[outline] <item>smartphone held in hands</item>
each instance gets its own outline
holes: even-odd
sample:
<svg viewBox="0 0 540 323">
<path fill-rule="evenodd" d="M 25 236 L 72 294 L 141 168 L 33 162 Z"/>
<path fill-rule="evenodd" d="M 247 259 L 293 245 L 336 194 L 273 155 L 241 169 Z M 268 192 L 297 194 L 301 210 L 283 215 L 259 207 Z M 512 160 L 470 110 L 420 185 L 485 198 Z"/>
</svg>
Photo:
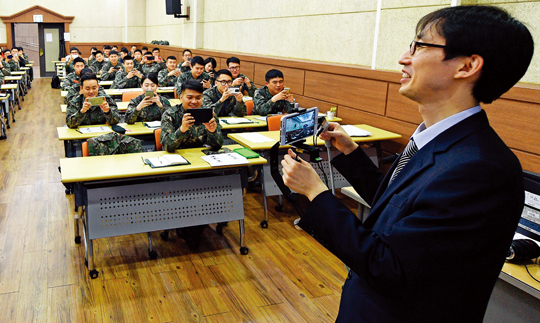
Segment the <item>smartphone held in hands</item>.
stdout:
<svg viewBox="0 0 540 323">
<path fill-rule="evenodd" d="M 89 98 L 88 101 L 92 106 L 98 106 L 104 103 L 105 101 L 105 97 L 91 97 L 93 98 Z"/>
<path fill-rule="evenodd" d="M 152 97 L 154 96 L 154 92 L 150 90 L 146 90 L 148 91 L 145 91 L 145 97 Z"/>
<path fill-rule="evenodd" d="M 240 93 L 240 88 L 238 87 L 229 87 L 229 89 L 228 89 L 230 93 L 235 95 L 239 93 Z"/>
</svg>

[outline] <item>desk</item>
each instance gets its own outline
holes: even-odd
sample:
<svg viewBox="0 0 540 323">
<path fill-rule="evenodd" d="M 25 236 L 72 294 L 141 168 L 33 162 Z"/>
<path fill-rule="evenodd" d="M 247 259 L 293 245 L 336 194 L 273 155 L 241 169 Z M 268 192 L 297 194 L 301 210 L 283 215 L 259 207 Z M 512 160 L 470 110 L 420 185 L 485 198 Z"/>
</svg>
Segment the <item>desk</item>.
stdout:
<svg viewBox="0 0 540 323">
<path fill-rule="evenodd" d="M 105 93 L 110 96 L 120 96 L 125 92 L 129 92 L 138 91 L 142 92 L 142 88 L 131 88 L 127 89 L 105 89 Z M 157 93 L 173 93 L 175 89 L 165 88 L 158 88 Z M 61 91 L 61 97 L 66 97 L 68 92 L 69 91 Z M 108 82 L 106 81 L 101 81 L 100 85 L 103 82 Z"/>
<path fill-rule="evenodd" d="M 98 83 L 99 85 L 104 87 L 108 87 L 112 86 L 112 85 L 114 81 L 99 81 Z"/>
<path fill-rule="evenodd" d="M 387 140 L 391 140 L 401 138 L 401 135 L 367 125 L 355 125 L 359 128 L 371 132 L 372 135 L 368 137 L 352 137 L 356 143 L 373 143 L 376 153 L 377 159 L 381 159 L 381 154 L 380 141 Z M 251 150 L 258 151 L 261 156 L 269 159 L 269 151 L 275 143 L 279 141 L 280 131 L 267 131 L 258 133 L 272 139 L 272 142 L 254 143 L 240 136 L 240 134 L 228 134 L 228 137 Z M 268 208 L 266 198 L 268 196 L 273 196 L 277 195 L 281 196 L 281 192 L 271 176 L 270 165 L 267 164 L 262 168 L 261 175 L 264 211 L 264 219 L 261 223 L 261 227 L 266 228 L 268 225 Z M 347 180 L 336 170 L 334 170 L 334 188 L 338 188 L 350 186 Z M 324 173 L 329 174 L 329 166 L 327 162 L 321 163 Z M 319 176 L 324 177 L 323 173 L 316 165 L 312 163 Z M 327 154 L 321 154 L 322 160 L 328 160 Z M 316 145 L 323 146 L 324 141 L 318 140 Z M 335 150 L 331 154 L 336 157 L 340 152 Z M 307 139 L 305 144 L 312 145 L 311 139 Z M 300 155 L 305 160 L 310 160 L 306 155 Z M 285 149 L 291 146 L 281 146 L 280 149 Z M 281 204 L 275 208 L 280 212 Z"/>
<path fill-rule="evenodd" d="M 264 158 L 249 159 L 249 165 L 212 168 L 200 158 L 205 155 L 200 151 L 207 148 L 190 148 L 176 151 L 189 161 L 191 165 L 155 168 L 143 164 L 141 158 L 157 157 L 167 153 L 158 152 L 78 158 L 60 159 L 63 183 L 76 183 L 75 191 L 80 200 L 78 204 L 78 218 L 81 219 L 83 236 L 89 273 L 92 278 L 97 278 L 99 272 L 94 268 L 93 248 L 92 241 L 99 238 L 172 229 L 182 227 L 230 221 L 239 221 L 240 233 L 240 254 L 248 254 L 245 240 L 242 177 L 241 173 L 250 165 L 259 165 L 267 162 Z M 78 220 L 75 226 L 76 242 L 80 240 Z M 151 239 L 149 234 L 151 258 L 157 256 L 151 247 Z M 229 149 L 240 148 L 240 145 L 231 145 Z"/>
<path fill-rule="evenodd" d="M 9 110 L 10 112 L 9 104 L 9 100 L 10 94 L 8 94 L 4 97 L 0 97 L 0 101 L 4 106 L 5 107 L 0 107 L 0 139 L 6 139 L 7 137 L 7 130 L 9 127 Z M 7 125 L 5 121 L 6 115 L 6 113 L 7 115 Z"/>
<path fill-rule="evenodd" d="M 27 84 L 28 84 L 27 75 L 27 71 L 23 70 L 21 71 L 15 71 L 11 72 L 12 76 L 22 76 L 22 78 L 23 78 L 19 84 L 21 85 L 21 90 L 26 94 L 28 93 Z"/>
<path fill-rule="evenodd" d="M 17 103 L 19 111 L 21 109 L 20 102 L 20 101 L 17 95 L 18 93 L 18 85 L 16 84 L 4 84 L 0 86 L 0 90 L 9 90 L 11 93 L 10 99 L 12 106 L 13 112 L 13 116 L 15 112 L 14 108 L 15 102 Z"/>
<path fill-rule="evenodd" d="M 116 102 L 118 109 L 120 112 L 124 112 L 126 111 L 129 104 L 129 102 Z M 62 113 L 66 113 L 67 109 L 67 105 L 62 104 L 61 106 L 60 104 L 61 111 Z"/>
</svg>

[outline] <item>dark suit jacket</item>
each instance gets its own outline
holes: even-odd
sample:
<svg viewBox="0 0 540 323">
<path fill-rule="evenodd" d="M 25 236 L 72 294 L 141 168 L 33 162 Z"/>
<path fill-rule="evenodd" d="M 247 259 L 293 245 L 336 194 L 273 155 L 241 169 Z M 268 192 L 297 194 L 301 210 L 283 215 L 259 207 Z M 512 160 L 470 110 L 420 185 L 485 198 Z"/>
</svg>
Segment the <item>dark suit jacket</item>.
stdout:
<svg viewBox="0 0 540 323">
<path fill-rule="evenodd" d="M 328 191 L 322 193 L 312 201 L 301 220 L 300 226 L 313 236 L 351 268 L 351 273 L 345 283 L 337 322 L 481 322 L 494 285 L 502 266 L 523 208 L 524 196 L 521 167 L 518 160 L 489 125 L 485 112 L 481 111 L 446 130 L 423 147 L 409 162 L 388 188 L 388 182 L 396 164 L 384 178 L 360 148 L 350 154 L 336 157 L 333 164 L 373 208 L 368 218 L 363 225 L 353 213 Z"/>
</svg>

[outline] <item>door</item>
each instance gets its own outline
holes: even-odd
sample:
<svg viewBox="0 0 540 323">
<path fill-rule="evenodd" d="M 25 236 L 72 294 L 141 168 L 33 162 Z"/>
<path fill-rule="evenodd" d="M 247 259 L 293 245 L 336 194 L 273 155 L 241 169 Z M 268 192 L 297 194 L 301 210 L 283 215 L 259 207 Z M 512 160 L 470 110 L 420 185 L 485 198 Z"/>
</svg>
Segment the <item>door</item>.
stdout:
<svg viewBox="0 0 540 323">
<path fill-rule="evenodd" d="M 38 28 L 38 24 L 32 23 L 14 23 L 13 26 L 14 46 L 23 48 L 26 55 L 28 55 L 30 61 L 34 61 L 33 68 L 34 72 L 36 76 L 40 75 L 39 48 Z"/>
<path fill-rule="evenodd" d="M 40 62 L 41 70 L 40 68 L 41 77 L 51 77 L 55 75 L 55 63 L 52 61 L 60 61 L 65 55 L 64 40 L 63 36 L 64 32 L 64 24 L 44 23 L 39 23 L 39 46 Z"/>
</svg>

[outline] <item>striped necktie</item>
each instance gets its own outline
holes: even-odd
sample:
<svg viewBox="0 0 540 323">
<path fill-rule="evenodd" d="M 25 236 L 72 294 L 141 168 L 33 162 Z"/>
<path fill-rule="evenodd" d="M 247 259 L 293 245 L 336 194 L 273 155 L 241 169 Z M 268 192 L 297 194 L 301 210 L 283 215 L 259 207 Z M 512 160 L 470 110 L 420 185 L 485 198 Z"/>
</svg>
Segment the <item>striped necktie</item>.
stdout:
<svg viewBox="0 0 540 323">
<path fill-rule="evenodd" d="M 413 138 L 411 138 L 409 142 L 405 148 L 399 160 L 393 175 L 390 181 L 389 180 L 389 184 L 391 184 L 398 174 L 405 166 L 412 157 L 417 153 L 418 149 L 415 143 Z"/>
</svg>

